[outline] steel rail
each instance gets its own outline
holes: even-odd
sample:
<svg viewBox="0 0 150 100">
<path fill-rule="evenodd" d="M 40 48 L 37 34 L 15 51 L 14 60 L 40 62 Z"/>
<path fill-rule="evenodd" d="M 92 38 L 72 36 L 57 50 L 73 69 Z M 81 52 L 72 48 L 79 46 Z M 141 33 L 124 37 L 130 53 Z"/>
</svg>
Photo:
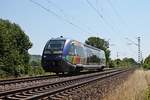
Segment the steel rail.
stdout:
<svg viewBox="0 0 150 100">
<path fill-rule="evenodd" d="M 9 84 L 18 83 L 30 81 L 39 80 L 43 79 L 47 79 L 51 77 L 55 77 L 53 78 L 57 77 L 58 77 L 58 76 L 54 74 L 55 75 L 47 75 L 39 76 L 31 77 L 17 78 L 8 79 L 0 80 L 0 85 L 5 85 Z M 113 70 L 111 69 L 104 69 L 107 70 Z M 84 72 L 84 74 L 85 74 L 85 73 Z M 80 75 L 80 74 L 79 73 L 79 75 Z"/>
<path fill-rule="evenodd" d="M 0 83 L 0 93 L 4 91 L 17 89 L 23 87 L 23 88 L 30 87 L 32 86 L 30 85 L 34 85 L 43 84 L 44 81 L 44 83 L 49 82 L 51 82 L 61 80 L 64 78 L 66 78 L 70 76 L 71 75 L 67 76 L 69 75 L 58 75 L 60 76 L 54 75 L 46 75 L 44 76 L 29 77 L 23 78 L 11 79 L 5 80 L 1 80 Z M 92 73 L 93 72 L 89 72 L 85 71 L 87 72 L 82 72 L 79 74 L 74 74 L 73 77 L 76 76 L 83 75 L 84 73 L 84 75 Z M 104 69 L 104 71 L 113 70 L 111 69 Z"/>
<path fill-rule="evenodd" d="M 4 80 L 0 80 L 0 85 L 3 85 L 10 84 L 23 82 L 32 81 L 36 80 L 47 79 L 51 77 L 58 77 L 55 75 L 45 75 L 41 76 L 31 77 L 20 78 L 10 79 Z"/>
<path fill-rule="evenodd" d="M 58 76 L 54 74 L 55 75 L 47 75 L 39 76 L 31 77 L 17 78 L 8 79 L 0 80 L 0 85 L 5 85 L 10 84 L 23 82 L 32 81 L 36 80 L 47 79 L 51 77 L 55 77 L 53 78 L 57 77 L 58 77 Z M 112 69 L 108 68 L 110 69 L 106 69 L 103 71 L 108 70 L 114 70 Z M 82 75 L 82 73 L 81 73 L 78 75 Z M 85 74 L 85 73 L 84 72 L 84 74 Z M 87 74 L 87 73 L 86 72 L 86 74 Z M 63 75 L 62 74 L 62 76 L 63 76 Z"/>
<path fill-rule="evenodd" d="M 63 91 L 70 88 L 76 87 L 81 85 L 86 84 L 90 82 L 94 81 L 115 75 L 129 70 L 130 69 L 125 69 L 123 70 L 119 69 L 117 70 L 110 70 L 106 72 L 95 73 L 91 75 L 84 76 L 72 79 L 68 79 L 61 81 L 56 82 L 54 83 L 50 83 L 42 85 L 34 86 L 21 89 L 12 90 L 8 91 L 1 92 L 0 94 L 0 98 L 3 99 L 12 99 L 16 98 L 15 99 L 19 98 L 28 99 L 26 100 L 41 98 L 48 95 L 54 94 L 58 92 Z"/>
<path fill-rule="evenodd" d="M 118 70 L 120 71 L 115 71 L 111 73 L 102 74 L 101 76 L 91 78 L 88 80 L 83 80 L 79 82 L 81 83 L 72 84 L 67 86 L 67 85 L 64 87 L 57 88 L 53 90 L 50 90 L 46 92 L 35 95 L 25 98 L 25 100 L 33 100 L 34 98 L 34 100 L 43 98 L 48 96 L 53 95 L 57 93 L 61 93 L 61 92 L 77 87 L 75 88 L 80 87 L 80 88 L 84 86 L 85 86 L 90 83 L 100 80 L 110 77 L 117 75 L 118 75 L 124 72 L 128 71 L 130 70 Z"/>
</svg>

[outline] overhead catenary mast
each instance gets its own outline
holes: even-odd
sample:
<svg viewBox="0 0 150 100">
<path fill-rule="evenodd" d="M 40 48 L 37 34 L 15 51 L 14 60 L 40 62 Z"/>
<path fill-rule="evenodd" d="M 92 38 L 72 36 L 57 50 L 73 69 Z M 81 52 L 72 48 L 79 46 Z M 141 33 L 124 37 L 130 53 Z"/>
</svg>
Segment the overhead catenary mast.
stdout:
<svg viewBox="0 0 150 100">
<path fill-rule="evenodd" d="M 141 38 L 139 37 L 137 37 L 137 43 L 133 41 L 128 38 L 125 38 L 131 42 L 130 44 L 133 44 L 137 46 L 138 48 L 138 55 L 137 58 L 138 56 L 138 61 L 137 61 L 140 66 L 141 64 L 142 57 L 141 46 Z"/>
<path fill-rule="evenodd" d="M 141 61 L 141 47 L 140 43 L 141 41 L 139 36 L 138 38 L 138 62 L 140 65 Z"/>
</svg>

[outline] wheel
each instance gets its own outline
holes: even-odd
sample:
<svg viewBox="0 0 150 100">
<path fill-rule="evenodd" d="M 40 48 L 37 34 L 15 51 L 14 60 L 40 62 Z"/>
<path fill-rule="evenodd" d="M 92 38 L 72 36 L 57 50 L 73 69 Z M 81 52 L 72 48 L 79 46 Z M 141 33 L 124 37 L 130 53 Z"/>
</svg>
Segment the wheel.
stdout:
<svg viewBox="0 0 150 100">
<path fill-rule="evenodd" d="M 56 75 L 59 76 L 59 72 L 56 72 Z"/>
<path fill-rule="evenodd" d="M 97 69 L 99 71 L 103 71 L 104 67 L 103 65 L 101 68 Z"/>
</svg>

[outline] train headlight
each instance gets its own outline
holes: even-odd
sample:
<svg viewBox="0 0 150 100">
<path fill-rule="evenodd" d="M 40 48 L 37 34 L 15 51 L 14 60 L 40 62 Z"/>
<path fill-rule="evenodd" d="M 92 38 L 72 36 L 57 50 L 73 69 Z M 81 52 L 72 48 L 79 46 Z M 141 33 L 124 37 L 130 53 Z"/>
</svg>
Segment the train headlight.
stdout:
<svg viewBox="0 0 150 100">
<path fill-rule="evenodd" d="M 44 54 L 51 54 L 51 52 L 49 51 L 44 51 Z"/>
<path fill-rule="evenodd" d="M 63 52 L 61 51 L 55 51 L 52 53 L 57 54 L 61 54 Z"/>
</svg>

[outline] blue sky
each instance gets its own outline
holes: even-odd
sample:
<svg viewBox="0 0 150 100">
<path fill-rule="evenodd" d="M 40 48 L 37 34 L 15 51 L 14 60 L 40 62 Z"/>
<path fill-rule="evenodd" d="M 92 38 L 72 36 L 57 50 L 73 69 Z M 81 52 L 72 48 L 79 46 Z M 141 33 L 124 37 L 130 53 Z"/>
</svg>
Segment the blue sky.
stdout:
<svg viewBox="0 0 150 100">
<path fill-rule="evenodd" d="M 45 44 L 51 37 L 58 37 L 62 35 L 65 37 L 77 40 L 83 43 L 88 37 L 93 36 L 98 36 L 105 39 L 105 40 L 109 40 L 110 44 L 115 44 L 110 46 L 111 52 L 111 58 L 116 58 L 118 52 L 120 58 L 127 57 L 132 57 L 137 60 L 137 48 L 134 44 L 130 45 L 126 45 L 131 42 L 124 38 L 128 38 L 133 41 L 137 42 L 137 37 L 140 36 L 141 38 L 142 52 L 144 58 L 150 54 L 150 49 L 149 45 L 150 41 L 150 8 L 149 3 L 150 5 L 150 0 L 88 0 L 99 12 L 102 16 L 100 17 L 92 8 L 88 3 L 87 0 L 34 0 L 48 9 L 54 12 L 57 16 L 51 13 L 46 11 L 30 1 L 31 0 L 1 0 L 0 7 L 0 18 L 7 19 L 20 25 L 21 27 L 30 38 L 34 46 L 28 51 L 32 54 L 41 54 Z M 70 22 L 77 26 L 77 27 L 68 23 Z"/>
</svg>

